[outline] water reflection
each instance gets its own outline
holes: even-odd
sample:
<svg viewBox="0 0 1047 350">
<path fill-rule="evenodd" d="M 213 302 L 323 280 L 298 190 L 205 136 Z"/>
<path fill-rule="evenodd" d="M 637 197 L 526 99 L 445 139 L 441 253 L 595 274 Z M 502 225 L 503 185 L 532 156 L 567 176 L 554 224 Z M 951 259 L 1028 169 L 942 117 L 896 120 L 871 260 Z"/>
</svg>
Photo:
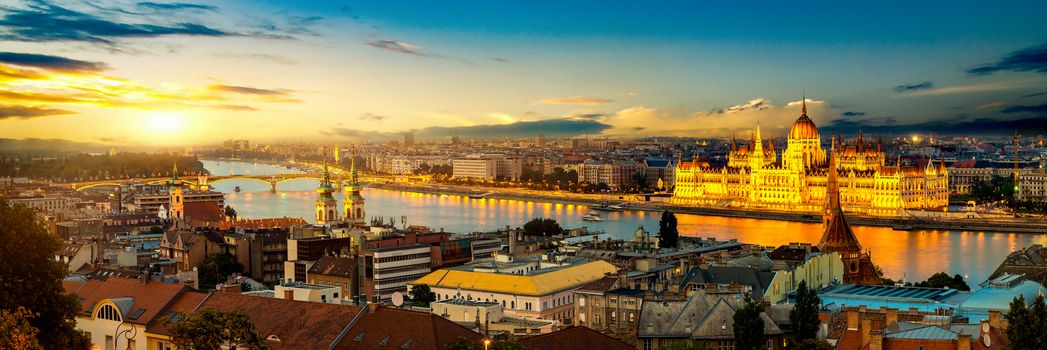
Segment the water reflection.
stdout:
<svg viewBox="0 0 1047 350">
<path fill-rule="evenodd" d="M 639 225 L 652 232 L 657 230 L 660 214 L 631 211 L 604 214 L 605 222 L 585 222 L 580 219 L 589 209 L 585 206 L 566 204 L 544 203 L 506 199 L 476 199 L 460 196 L 382 190 L 367 188 L 363 191 L 368 214 L 394 218 L 399 225 L 401 216 L 406 216 L 408 225 L 417 224 L 453 232 L 466 232 L 492 230 L 510 225 L 517 226 L 534 217 L 553 217 L 566 227 L 586 227 L 629 238 Z M 971 281 L 982 282 L 1010 251 L 1033 244 L 1047 244 L 1047 236 L 1026 234 L 973 232 L 923 231 L 895 231 L 889 228 L 854 226 L 854 231 L 864 248 L 871 251 L 874 262 L 883 269 L 887 276 L 895 279 L 922 280 L 939 271 L 968 276 Z M 712 237 L 722 240 L 736 239 L 743 242 L 774 246 L 796 242 L 817 243 L 821 235 L 821 224 L 691 215 L 678 215 L 680 233 L 689 236 Z M 227 193 L 227 203 L 235 207 L 240 215 L 251 218 L 292 216 L 314 221 L 312 212 L 317 181 L 308 178 L 280 183 L 278 193 L 270 193 L 267 185 L 251 181 L 226 181 L 215 185 L 216 189 Z M 237 170 L 250 169 L 255 175 L 265 175 L 286 171 L 277 166 L 225 162 L 220 166 L 213 162 L 205 162 L 205 166 L 214 173 L 222 174 Z M 241 193 L 232 193 L 235 186 L 241 186 Z M 335 193 L 340 203 L 344 194 Z"/>
</svg>

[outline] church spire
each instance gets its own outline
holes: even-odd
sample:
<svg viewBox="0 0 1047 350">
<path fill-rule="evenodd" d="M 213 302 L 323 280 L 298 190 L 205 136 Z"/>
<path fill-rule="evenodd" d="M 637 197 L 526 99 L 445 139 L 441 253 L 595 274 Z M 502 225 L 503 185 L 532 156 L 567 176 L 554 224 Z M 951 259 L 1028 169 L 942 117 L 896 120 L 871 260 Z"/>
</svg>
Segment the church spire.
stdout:
<svg viewBox="0 0 1047 350">
<path fill-rule="evenodd" d="M 807 111 L 806 102 L 805 92 L 804 92 L 801 103 L 802 109 L 802 115 L 805 116 L 807 115 Z"/>
</svg>

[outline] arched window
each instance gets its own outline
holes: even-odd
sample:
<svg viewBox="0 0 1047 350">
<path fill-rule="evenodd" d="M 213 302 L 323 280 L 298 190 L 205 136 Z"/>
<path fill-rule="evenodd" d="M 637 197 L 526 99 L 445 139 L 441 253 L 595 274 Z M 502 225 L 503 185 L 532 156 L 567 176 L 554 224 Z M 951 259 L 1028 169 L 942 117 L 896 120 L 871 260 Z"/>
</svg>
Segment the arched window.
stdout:
<svg viewBox="0 0 1047 350">
<path fill-rule="evenodd" d="M 97 312 L 95 318 L 110 320 L 115 321 L 121 321 L 120 316 L 118 311 L 111 305 L 103 305 Z"/>
<path fill-rule="evenodd" d="M 362 208 L 357 208 L 356 211 L 356 218 L 361 218 L 363 217 L 363 213 Z"/>
<path fill-rule="evenodd" d="M 328 210 L 328 215 L 326 219 L 328 219 L 329 220 L 334 218 L 334 210 L 332 209 L 333 210 Z"/>
</svg>

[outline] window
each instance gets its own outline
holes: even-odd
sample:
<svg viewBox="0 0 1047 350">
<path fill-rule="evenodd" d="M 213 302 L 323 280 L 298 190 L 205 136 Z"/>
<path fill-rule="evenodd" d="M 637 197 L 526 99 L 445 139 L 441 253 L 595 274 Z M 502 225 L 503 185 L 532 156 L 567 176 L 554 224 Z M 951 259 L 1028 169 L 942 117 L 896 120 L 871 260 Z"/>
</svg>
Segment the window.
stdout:
<svg viewBox="0 0 1047 350">
<path fill-rule="evenodd" d="M 119 313 L 112 305 L 106 305 L 101 306 L 98 311 L 95 317 L 97 318 L 115 321 L 121 321 Z"/>
<path fill-rule="evenodd" d="M 653 350 L 652 343 L 652 339 L 643 339 L 643 350 Z"/>
<path fill-rule="evenodd" d="M 581 307 L 585 307 L 586 306 L 585 304 L 586 298 L 584 297 L 582 297 L 578 299 L 579 304 Z"/>
</svg>

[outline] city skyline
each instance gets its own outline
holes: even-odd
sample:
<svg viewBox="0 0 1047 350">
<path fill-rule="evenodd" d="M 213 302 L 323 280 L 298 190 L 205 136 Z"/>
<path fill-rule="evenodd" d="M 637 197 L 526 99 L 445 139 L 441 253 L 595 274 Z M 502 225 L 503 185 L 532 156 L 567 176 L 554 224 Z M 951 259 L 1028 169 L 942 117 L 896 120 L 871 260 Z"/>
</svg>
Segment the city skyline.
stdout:
<svg viewBox="0 0 1047 350">
<path fill-rule="evenodd" d="M 940 8 L 932 4 L 880 3 L 873 5 L 823 3 L 783 4 L 673 4 L 656 8 L 626 3 L 571 3 L 542 6 L 461 2 L 435 9 L 412 2 L 395 4 L 313 2 L 299 3 L 222 1 L 214 3 L 3 1 L 0 10 L 0 139 L 55 139 L 122 146 L 176 146 L 211 143 L 230 138 L 276 141 L 312 140 L 361 141 L 392 139 L 409 130 L 421 141 L 453 136 L 472 137 L 668 136 L 721 137 L 760 126 L 780 136 L 799 114 L 801 96 L 806 95 L 811 119 L 825 132 L 980 134 L 1047 127 L 1047 25 L 1038 19 L 1047 4 L 1032 2 L 1001 6 L 970 2 Z"/>
</svg>

